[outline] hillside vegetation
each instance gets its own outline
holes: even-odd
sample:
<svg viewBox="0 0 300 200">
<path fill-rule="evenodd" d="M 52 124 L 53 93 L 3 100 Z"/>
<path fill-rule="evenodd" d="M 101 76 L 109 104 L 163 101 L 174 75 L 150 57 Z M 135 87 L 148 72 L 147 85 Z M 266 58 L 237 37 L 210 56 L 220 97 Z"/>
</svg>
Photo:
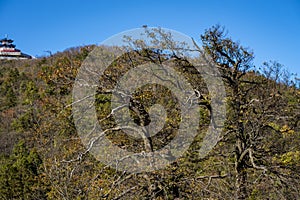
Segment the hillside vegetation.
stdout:
<svg viewBox="0 0 300 200">
<path fill-rule="evenodd" d="M 300 90 L 280 63 L 274 62 L 263 63 L 260 70 L 253 66 L 254 53 L 230 39 L 218 25 L 206 30 L 201 37 L 203 49 L 218 67 L 225 85 L 227 114 L 224 127 L 215 147 L 203 158 L 199 153 L 202 140 L 209 126 L 213 114 L 210 104 L 211 98 L 206 85 L 201 76 L 188 60 L 177 55 L 173 52 L 151 50 L 142 48 L 132 51 L 116 60 L 106 71 L 109 77 L 99 77 L 103 85 L 97 91 L 95 105 L 100 125 L 109 130 L 106 135 L 115 145 L 133 152 L 154 151 L 161 148 L 175 137 L 181 115 L 177 100 L 170 101 L 171 91 L 159 85 L 148 85 L 137 90 L 132 97 L 131 116 L 136 124 L 143 126 L 149 123 L 147 113 L 152 104 L 160 104 L 165 108 L 167 117 L 163 129 L 157 134 L 146 141 L 129 137 L 120 130 L 114 128 L 116 123 L 111 115 L 111 93 L 106 92 L 108 86 L 115 85 L 117 80 L 130 69 L 138 65 L 149 62 L 160 64 L 167 64 L 188 80 L 195 90 L 201 94 L 195 102 L 200 106 L 200 116 L 198 134 L 186 153 L 166 168 L 151 172 L 135 173 L 121 172 L 98 161 L 83 145 L 75 127 L 72 112 L 72 89 L 78 70 L 88 55 L 95 47 L 89 46 L 72 48 L 48 57 L 31 60 L 14 61 L 0 60 L 0 199 L 233 199 L 300 199 Z M 154 31 L 152 35 L 164 33 Z"/>
</svg>

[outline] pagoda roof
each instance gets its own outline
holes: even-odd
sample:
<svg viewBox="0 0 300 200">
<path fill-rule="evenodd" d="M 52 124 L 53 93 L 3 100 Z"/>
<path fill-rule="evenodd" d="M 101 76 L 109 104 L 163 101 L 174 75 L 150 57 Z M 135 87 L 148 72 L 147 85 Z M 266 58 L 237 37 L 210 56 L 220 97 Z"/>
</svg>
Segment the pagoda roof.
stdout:
<svg viewBox="0 0 300 200">
<path fill-rule="evenodd" d="M 13 41 L 12 39 L 8 39 L 7 35 L 5 38 L 0 40 L 0 59 L 32 59 L 33 57 L 24 53 L 21 52 L 21 50 L 14 48 L 17 46 L 13 44 L 12 45 Z"/>
<path fill-rule="evenodd" d="M 3 47 L 14 48 L 17 46 L 13 44 L 0 44 L 0 47 Z"/>
<path fill-rule="evenodd" d="M 5 42 L 12 43 L 13 41 L 13 40 L 6 38 L 4 38 L 0 40 L 0 42 Z"/>
</svg>

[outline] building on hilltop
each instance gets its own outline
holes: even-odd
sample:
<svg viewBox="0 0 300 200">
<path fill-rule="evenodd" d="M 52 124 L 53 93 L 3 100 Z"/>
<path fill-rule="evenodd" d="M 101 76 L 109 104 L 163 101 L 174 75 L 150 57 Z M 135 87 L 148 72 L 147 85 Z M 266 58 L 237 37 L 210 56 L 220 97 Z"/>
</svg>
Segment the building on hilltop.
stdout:
<svg viewBox="0 0 300 200">
<path fill-rule="evenodd" d="M 7 35 L 5 38 L 0 40 L 0 59 L 5 59 L 9 60 L 16 59 L 32 59 L 33 57 L 29 55 L 23 53 L 18 49 L 14 48 L 17 46 L 13 44 L 13 40 L 7 38 Z"/>
</svg>

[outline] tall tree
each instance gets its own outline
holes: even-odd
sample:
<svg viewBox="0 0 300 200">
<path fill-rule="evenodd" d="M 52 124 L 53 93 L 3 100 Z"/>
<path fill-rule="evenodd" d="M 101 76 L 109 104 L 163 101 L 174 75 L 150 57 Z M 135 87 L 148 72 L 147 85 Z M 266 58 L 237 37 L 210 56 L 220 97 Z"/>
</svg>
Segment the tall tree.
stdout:
<svg viewBox="0 0 300 200">
<path fill-rule="evenodd" d="M 277 179 L 280 174 L 272 162 L 276 153 L 281 154 L 287 149 L 278 149 L 282 146 L 278 143 L 278 139 L 282 139 L 282 134 L 280 134 L 280 128 L 274 128 L 274 123 L 277 126 L 285 126 L 289 127 L 285 119 L 289 119 L 291 113 L 285 112 L 289 106 L 287 97 L 282 94 L 283 90 L 289 89 L 288 85 L 275 81 L 284 78 L 278 69 L 278 64 L 268 65 L 266 71 L 278 72 L 275 75 L 276 80 L 265 79 L 263 76 L 253 73 L 254 66 L 252 62 L 254 57 L 253 52 L 233 41 L 225 34 L 224 29 L 219 26 L 214 26 L 205 32 L 201 37 L 203 44 L 204 51 L 209 55 L 217 65 L 227 86 L 228 97 L 227 97 L 229 116 L 228 114 L 226 130 L 227 135 L 223 135 L 226 141 L 234 141 L 234 147 L 235 177 L 235 199 L 245 199 L 249 197 L 253 188 L 256 188 L 248 184 L 252 179 L 250 175 L 257 174 L 259 170 L 263 176 L 268 173 L 271 179 Z M 284 176 L 280 176 L 281 182 Z M 276 144 L 281 146 L 274 146 Z"/>
</svg>

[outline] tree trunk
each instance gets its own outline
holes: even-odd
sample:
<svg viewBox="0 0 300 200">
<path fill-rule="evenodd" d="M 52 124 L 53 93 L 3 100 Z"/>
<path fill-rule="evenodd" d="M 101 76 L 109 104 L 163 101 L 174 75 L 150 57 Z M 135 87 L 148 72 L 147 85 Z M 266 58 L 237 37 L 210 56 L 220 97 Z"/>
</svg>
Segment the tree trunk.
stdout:
<svg viewBox="0 0 300 200">
<path fill-rule="evenodd" d="M 247 174 L 245 170 L 245 169 L 239 167 L 237 168 L 236 181 L 236 188 L 235 199 L 238 200 L 244 200 L 248 197 L 247 192 L 246 184 L 247 178 Z"/>
</svg>

